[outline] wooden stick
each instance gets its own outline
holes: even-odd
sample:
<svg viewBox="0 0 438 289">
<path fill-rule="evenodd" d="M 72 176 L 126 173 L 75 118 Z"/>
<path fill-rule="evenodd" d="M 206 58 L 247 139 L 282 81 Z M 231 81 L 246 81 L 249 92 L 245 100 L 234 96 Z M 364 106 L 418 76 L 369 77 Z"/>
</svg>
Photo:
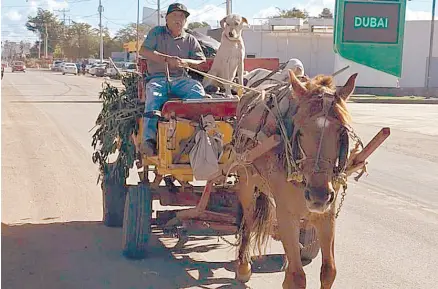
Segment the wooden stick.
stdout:
<svg viewBox="0 0 438 289">
<path fill-rule="evenodd" d="M 356 164 L 364 162 L 390 135 L 390 127 L 386 127 L 381 129 L 379 133 L 377 133 L 373 139 L 368 143 L 362 151 L 358 153 L 354 159 L 353 164 Z"/>
<path fill-rule="evenodd" d="M 252 162 L 275 147 L 280 144 L 282 138 L 278 135 L 273 135 L 268 138 L 260 143 L 254 148 L 247 153 L 246 158 L 247 161 Z"/>
<path fill-rule="evenodd" d="M 278 135 L 273 135 L 268 138 L 260 143 L 246 154 L 246 159 L 244 159 L 248 162 L 252 162 L 275 147 L 276 146 L 281 143 L 281 137 Z M 224 177 L 223 173 L 228 171 L 232 164 L 232 162 L 221 165 L 219 171 L 210 178 L 211 181 L 216 180 L 219 178 Z"/>
<path fill-rule="evenodd" d="M 206 207 L 207 207 L 209 199 L 210 199 L 210 194 L 213 186 L 213 182 L 212 181 L 208 181 L 205 187 L 200 200 L 196 207 L 194 208 L 183 210 L 176 213 L 176 217 L 181 220 L 184 219 L 192 219 L 196 218 L 205 212 Z"/>
</svg>

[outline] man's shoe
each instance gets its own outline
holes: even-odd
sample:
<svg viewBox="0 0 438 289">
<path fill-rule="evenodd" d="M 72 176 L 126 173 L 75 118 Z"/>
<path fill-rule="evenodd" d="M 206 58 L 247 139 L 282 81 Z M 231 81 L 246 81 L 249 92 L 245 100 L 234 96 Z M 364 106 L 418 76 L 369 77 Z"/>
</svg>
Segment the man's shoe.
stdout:
<svg viewBox="0 0 438 289">
<path fill-rule="evenodd" d="M 157 147 L 157 145 L 155 140 L 145 140 L 140 147 L 140 152 L 145 155 L 148 156 L 153 156 L 157 155 L 156 145 Z"/>
</svg>

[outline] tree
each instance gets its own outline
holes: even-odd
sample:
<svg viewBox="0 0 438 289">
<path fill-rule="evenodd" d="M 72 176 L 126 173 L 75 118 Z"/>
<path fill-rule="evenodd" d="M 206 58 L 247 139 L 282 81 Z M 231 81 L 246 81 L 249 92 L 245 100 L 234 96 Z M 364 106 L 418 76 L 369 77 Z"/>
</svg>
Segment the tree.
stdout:
<svg viewBox="0 0 438 289">
<path fill-rule="evenodd" d="M 206 22 L 192 22 L 188 24 L 188 28 L 191 29 L 206 27 L 210 27 L 210 25 Z"/>
<path fill-rule="evenodd" d="M 128 43 L 126 42 L 136 41 L 137 34 L 136 23 L 131 23 L 129 24 L 123 28 L 117 31 L 115 38 L 122 43 Z M 139 40 L 141 43 L 151 28 L 149 25 L 143 24 L 139 24 Z"/>
<path fill-rule="evenodd" d="M 40 35 L 42 40 L 44 39 L 47 32 L 48 38 L 48 51 L 52 53 L 56 45 L 63 39 L 61 38 L 63 26 L 55 15 L 49 11 L 39 8 L 35 17 L 29 16 L 27 21 L 25 25 L 27 30 L 31 31 Z M 43 40 L 41 49 L 44 51 L 44 42 Z"/>
<path fill-rule="evenodd" d="M 333 19 L 333 15 L 330 9 L 328 8 L 323 8 L 322 12 L 320 13 L 318 17 L 320 18 Z"/>
<path fill-rule="evenodd" d="M 301 10 L 295 7 L 291 9 L 283 9 L 277 8 L 277 9 L 279 13 L 277 16 L 274 16 L 274 18 L 277 17 L 284 18 L 301 18 L 305 19 L 309 17 L 309 13 L 305 10 Z"/>
<path fill-rule="evenodd" d="M 64 49 L 66 56 L 73 57 L 82 58 L 86 58 L 96 49 L 96 45 L 92 44 L 97 40 L 97 36 L 92 26 L 86 23 L 73 22 L 73 24 L 68 28 L 68 32 L 65 39 L 64 45 Z"/>
</svg>

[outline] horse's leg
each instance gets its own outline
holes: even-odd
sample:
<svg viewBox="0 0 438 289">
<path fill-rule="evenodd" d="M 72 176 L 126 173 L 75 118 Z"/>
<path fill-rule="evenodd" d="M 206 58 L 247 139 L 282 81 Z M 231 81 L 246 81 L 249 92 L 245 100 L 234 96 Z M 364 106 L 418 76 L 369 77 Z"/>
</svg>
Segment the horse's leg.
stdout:
<svg viewBox="0 0 438 289">
<path fill-rule="evenodd" d="M 334 258 L 334 245 L 335 223 L 334 214 L 328 212 L 325 216 L 315 221 L 314 224 L 317 230 L 317 233 L 321 249 L 322 259 L 322 263 L 320 275 L 321 289 L 328 289 L 332 288 L 336 275 L 336 268 Z"/>
<path fill-rule="evenodd" d="M 250 257 L 251 259 L 250 248 L 250 235 L 253 222 L 253 208 L 254 204 L 253 200 L 254 192 L 254 187 L 251 182 L 247 183 L 246 177 L 240 177 L 239 182 L 238 197 L 240 202 L 242 206 L 243 214 L 243 218 L 242 222 L 244 222 L 242 227 L 240 244 L 238 252 L 238 257 L 236 271 L 236 279 L 242 282 L 248 282 L 252 274 L 251 270 Z"/>
<path fill-rule="evenodd" d="M 288 207 L 288 202 L 282 202 L 278 199 L 276 199 L 277 207 L 277 218 L 279 234 L 284 248 L 287 259 L 287 266 L 285 274 L 285 278 L 283 284 L 283 289 L 306 289 L 306 277 L 301 263 L 299 241 L 300 217 L 291 213 Z"/>
</svg>

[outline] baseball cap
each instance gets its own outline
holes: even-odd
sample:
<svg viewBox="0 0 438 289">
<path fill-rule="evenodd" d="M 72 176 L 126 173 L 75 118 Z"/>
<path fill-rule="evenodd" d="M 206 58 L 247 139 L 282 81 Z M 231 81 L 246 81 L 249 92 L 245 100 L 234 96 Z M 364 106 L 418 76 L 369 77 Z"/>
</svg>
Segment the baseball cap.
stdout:
<svg viewBox="0 0 438 289">
<path fill-rule="evenodd" d="M 191 14 L 187 11 L 187 7 L 184 5 L 180 3 L 174 3 L 170 4 L 167 11 L 167 15 L 173 12 L 178 11 L 184 12 L 185 16 L 187 17 Z"/>
</svg>

